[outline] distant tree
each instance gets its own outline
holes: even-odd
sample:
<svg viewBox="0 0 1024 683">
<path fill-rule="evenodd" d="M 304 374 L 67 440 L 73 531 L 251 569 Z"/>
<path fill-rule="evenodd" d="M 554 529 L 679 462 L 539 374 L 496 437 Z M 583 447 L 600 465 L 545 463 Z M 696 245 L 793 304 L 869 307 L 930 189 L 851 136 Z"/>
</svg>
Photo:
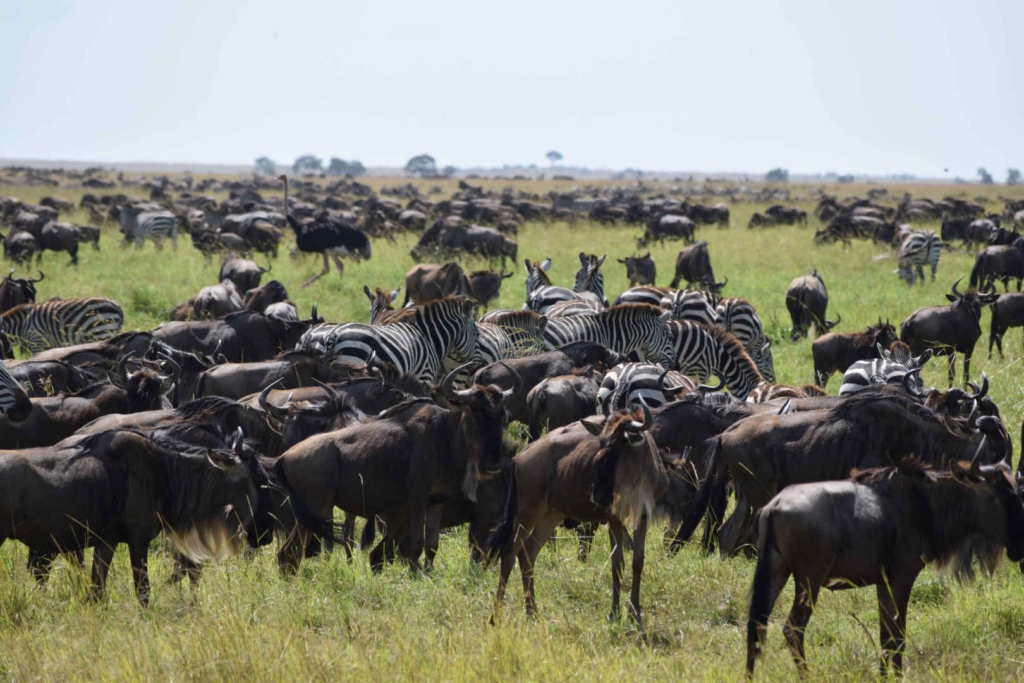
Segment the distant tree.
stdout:
<svg viewBox="0 0 1024 683">
<path fill-rule="evenodd" d="M 836 177 L 836 182 L 844 184 L 854 183 L 855 178 L 853 174 L 847 174 L 845 175 L 840 175 Z"/>
<path fill-rule="evenodd" d="M 977 171 L 981 184 L 986 185 L 991 185 L 994 181 L 992 176 L 987 171 L 984 167 L 979 167 Z"/>
<path fill-rule="evenodd" d="M 447 165 L 442 170 L 442 174 L 446 177 L 450 177 L 455 175 L 458 171 L 457 167 L 451 165 Z"/>
<path fill-rule="evenodd" d="M 366 170 L 362 163 L 358 161 L 347 161 L 333 156 L 330 160 L 326 173 L 329 175 L 347 175 L 358 176 L 366 174 Z"/>
<path fill-rule="evenodd" d="M 300 174 L 305 172 L 312 173 L 317 173 L 323 171 L 323 163 L 321 159 L 311 154 L 298 157 L 293 164 L 292 170 L 296 174 Z"/>
<path fill-rule="evenodd" d="M 1013 185 L 1020 184 L 1022 179 L 1022 175 L 1020 169 L 1010 168 L 1007 171 L 1007 176 L 1006 185 Z"/>
<path fill-rule="evenodd" d="M 426 154 L 422 154 L 413 157 L 408 161 L 404 169 L 405 173 L 409 174 L 426 175 L 437 175 L 437 167 L 435 159 L 431 156 Z"/>
<path fill-rule="evenodd" d="M 771 182 L 789 182 L 789 177 L 788 170 L 781 168 L 773 168 L 765 176 L 765 180 Z"/>
<path fill-rule="evenodd" d="M 547 152 L 545 156 L 549 161 L 552 166 L 553 166 L 557 163 L 563 159 L 563 155 L 559 151 L 555 150 L 550 150 L 552 151 Z"/>
<path fill-rule="evenodd" d="M 265 157 L 260 157 L 255 160 L 256 170 L 259 174 L 271 176 L 276 174 L 276 165 L 274 161 L 269 158 L 264 156 Z"/>
</svg>

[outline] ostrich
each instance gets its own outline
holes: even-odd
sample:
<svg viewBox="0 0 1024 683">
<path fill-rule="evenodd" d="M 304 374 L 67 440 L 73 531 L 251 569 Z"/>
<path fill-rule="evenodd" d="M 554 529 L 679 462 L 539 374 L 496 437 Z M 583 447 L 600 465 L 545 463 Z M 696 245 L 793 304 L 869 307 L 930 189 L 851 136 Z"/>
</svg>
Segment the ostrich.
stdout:
<svg viewBox="0 0 1024 683">
<path fill-rule="evenodd" d="M 343 274 L 343 264 L 340 257 L 346 255 L 354 255 L 358 258 L 371 258 L 371 246 L 365 234 L 356 228 L 324 219 L 317 219 L 302 226 L 290 215 L 288 201 L 288 180 L 286 175 L 282 175 L 277 178 L 284 183 L 284 210 L 285 216 L 296 237 L 296 245 L 301 252 L 321 254 L 323 259 L 323 270 L 300 286 L 304 288 L 329 272 L 328 254 L 336 265 L 339 275 Z"/>
</svg>

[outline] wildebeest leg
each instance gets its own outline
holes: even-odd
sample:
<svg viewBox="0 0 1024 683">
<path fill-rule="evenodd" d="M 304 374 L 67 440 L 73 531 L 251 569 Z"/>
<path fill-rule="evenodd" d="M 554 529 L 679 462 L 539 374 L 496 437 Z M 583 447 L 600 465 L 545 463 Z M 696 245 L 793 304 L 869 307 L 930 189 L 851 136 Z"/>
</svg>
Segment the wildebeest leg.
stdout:
<svg viewBox="0 0 1024 683">
<path fill-rule="evenodd" d="M 719 531 L 718 536 L 720 551 L 723 556 L 730 556 L 736 549 L 736 545 L 739 538 L 739 531 L 746 526 L 746 521 L 749 514 L 749 506 L 745 496 L 737 492 L 737 499 L 736 506 L 732 514 Z"/>
<path fill-rule="evenodd" d="M 897 579 L 880 583 L 876 587 L 879 608 L 880 642 L 883 653 L 880 669 L 881 676 L 885 676 L 890 662 L 897 676 L 902 673 L 902 654 L 905 644 L 906 616 L 911 590 L 916 574 L 909 581 Z"/>
<path fill-rule="evenodd" d="M 149 607 L 150 583 L 148 573 L 148 540 L 138 540 L 128 544 L 135 589 L 138 601 L 144 607 Z"/>
<path fill-rule="evenodd" d="M 92 583 L 88 598 L 91 601 L 98 601 L 103 595 L 107 576 L 114 554 L 115 547 L 101 542 L 94 550 L 92 570 Z"/>
<path fill-rule="evenodd" d="M 172 573 L 166 582 L 170 585 L 176 584 L 182 581 L 186 576 L 189 578 L 190 588 L 193 592 L 197 590 L 201 576 L 202 569 L 201 565 L 182 555 L 174 552 L 174 567 Z"/>
<path fill-rule="evenodd" d="M 410 513 L 409 517 L 410 525 L 408 539 L 408 559 L 413 573 L 418 573 L 420 569 L 419 559 L 425 545 L 424 532 L 428 510 L 427 500 L 422 501 L 410 501 L 409 506 Z"/>
<path fill-rule="evenodd" d="M 533 615 L 537 612 L 535 592 L 534 569 L 537 556 L 542 548 L 558 526 L 563 522 L 564 518 L 559 515 L 553 515 L 541 520 L 535 527 L 519 555 L 527 614 Z"/>
<path fill-rule="evenodd" d="M 501 557 L 499 575 L 495 599 L 495 603 L 490 622 L 493 626 L 500 616 L 505 594 L 507 583 L 515 563 L 521 544 L 520 538 L 516 538 L 505 551 Z M 520 528 L 518 533 L 524 531 Z"/>
<path fill-rule="evenodd" d="M 282 573 L 287 575 L 294 574 L 297 570 L 312 535 L 296 523 L 294 527 L 288 530 L 288 534 L 277 555 L 279 568 Z"/>
<path fill-rule="evenodd" d="M 594 538 L 598 528 L 598 525 L 594 523 L 581 523 L 574 529 L 578 539 L 578 560 L 581 562 L 586 562 L 593 544 Z"/>
<path fill-rule="evenodd" d="M 621 582 L 624 560 L 625 529 L 620 521 L 612 519 L 609 523 L 609 535 L 612 553 L 611 559 L 612 579 L 612 604 L 611 611 L 608 616 L 609 620 L 618 620 L 620 616 L 620 602 Z"/>
<path fill-rule="evenodd" d="M 793 605 L 784 628 L 784 635 L 795 663 L 802 673 L 806 673 L 808 668 L 804 648 L 804 633 L 820 591 L 821 582 L 813 580 L 797 580 Z"/>
<path fill-rule="evenodd" d="M 949 353 L 947 366 L 948 368 L 948 379 L 949 387 L 953 387 L 954 383 L 955 375 L 955 351 L 952 351 Z"/>
<path fill-rule="evenodd" d="M 429 508 L 426 522 L 425 553 L 424 563 L 427 570 L 432 569 L 433 562 L 437 552 L 439 544 L 441 517 L 443 510 L 443 504 L 437 504 Z"/>
<path fill-rule="evenodd" d="M 964 349 L 963 363 L 964 377 L 964 385 L 966 386 L 970 379 L 970 364 L 973 353 L 973 345 Z M 952 385 L 952 377 L 951 379 L 951 387 Z"/>
<path fill-rule="evenodd" d="M 53 564 L 57 557 L 57 553 L 45 553 L 31 549 L 30 548 L 27 563 L 27 568 L 39 586 L 43 586 L 47 581 Z"/>
<path fill-rule="evenodd" d="M 350 563 L 353 559 L 354 541 L 354 532 L 357 516 L 353 514 L 346 512 L 342 526 L 342 531 L 341 531 L 346 558 Z M 324 541 L 326 550 L 333 550 L 333 539 L 325 538 Z M 375 523 L 372 518 L 366 523 Z"/>
<path fill-rule="evenodd" d="M 642 624 L 642 615 L 640 603 L 640 591 L 641 577 L 645 560 L 645 541 L 648 528 L 648 519 L 644 513 L 633 534 L 632 550 L 633 554 L 632 563 L 632 581 L 630 595 L 630 617 L 638 626 Z"/>
</svg>

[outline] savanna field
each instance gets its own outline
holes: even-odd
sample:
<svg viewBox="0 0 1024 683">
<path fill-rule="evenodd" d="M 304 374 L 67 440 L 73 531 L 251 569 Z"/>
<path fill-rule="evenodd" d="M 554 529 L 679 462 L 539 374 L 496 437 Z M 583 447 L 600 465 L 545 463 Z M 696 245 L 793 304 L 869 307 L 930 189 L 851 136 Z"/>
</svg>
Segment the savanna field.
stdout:
<svg viewBox="0 0 1024 683">
<path fill-rule="evenodd" d="M 61 559 L 48 586 L 38 590 L 25 568 L 26 549 L 15 541 L 0 547 L 0 677 L 12 680 L 367 680 L 743 680 L 747 602 L 754 566 L 752 559 L 706 556 L 693 545 L 673 557 L 662 551 L 661 533 L 650 533 L 641 599 L 645 612 L 645 629 L 607 621 L 610 587 L 609 548 L 603 531 L 588 562 L 577 561 L 574 535 L 565 530 L 540 553 L 536 574 L 539 616 L 529 619 L 523 610 L 518 570 L 513 574 L 502 621 L 488 626 L 497 575 L 471 563 L 462 530 L 443 535 L 433 572 L 415 577 L 399 564 L 373 576 L 363 553 L 349 563 L 341 551 L 303 563 L 296 577 L 281 578 L 271 549 L 206 570 L 199 590 L 164 585 L 172 566 L 162 544 L 151 560 L 152 605 L 140 609 L 133 592 L 126 552 L 121 548 L 111 570 L 106 598 L 97 605 L 84 602 L 89 577 Z M 730 203 L 731 229 L 699 228 L 697 238 L 708 242 L 717 280 L 729 279 L 723 295 L 748 298 L 757 308 L 773 343 L 777 382 L 802 386 L 813 381 L 809 339 L 791 343 L 784 295 L 790 280 L 818 268 L 829 290 L 829 318 L 843 316 L 836 332 L 861 330 L 881 317 L 896 325 L 920 306 L 944 304 L 953 281 L 970 273 L 974 253 L 943 251 L 936 278 L 910 288 L 895 275 L 895 253 L 866 241 L 815 247 L 811 237 L 820 224 L 812 214 L 808 226 L 747 230 L 748 218 L 768 204 Z M 1024 677 L 1024 575 L 1005 561 L 995 574 L 963 587 L 925 570 L 914 588 L 908 620 L 908 680 L 1018 680 Z M 63 253 L 45 252 L 38 298 L 106 295 L 124 306 L 127 329 L 151 330 L 177 304 L 218 279 L 219 260 L 207 261 L 182 233 L 175 248 L 121 249 L 117 224 L 106 224 L 99 253 L 82 244 L 76 268 Z M 605 255 L 605 292 L 610 300 L 629 286 L 619 258 L 648 251 L 635 246 L 643 227 L 579 223 L 527 223 L 518 233 L 519 259 L 492 308 L 520 308 L 525 300 L 523 259 L 551 258 L 553 284 L 571 287 L 580 251 Z M 347 262 L 343 278 L 333 271 L 306 289 L 297 286 L 322 268 L 319 255 L 293 260 L 284 247 L 269 276 L 284 283 L 304 318 L 314 303 L 329 322 L 368 320 L 364 285 L 391 290 L 403 284 L 416 234 L 403 234 L 393 243 L 375 239 L 371 261 Z M 875 592 L 871 589 L 823 594 L 807 632 L 807 652 L 814 680 L 857 680 L 877 677 L 878 631 Z M 1019 328 L 1006 333 L 1005 360 L 987 358 L 989 313 L 985 311 L 971 376 L 989 375 L 994 398 L 1015 441 L 1024 411 L 1023 347 Z M 796 670 L 783 644 L 781 625 L 793 596 L 791 584 L 777 604 L 757 679 L 793 679 Z M 1024 197 L 1024 189 L 967 185 L 889 186 L 890 196 L 989 198 L 988 211 L 1002 210 L 997 196 Z M 47 195 L 78 202 L 84 189 L 0 185 L 0 193 L 34 203 Z M 485 189 L 513 188 L 536 193 L 572 190 L 572 181 L 484 181 Z M 658 269 L 657 285 L 669 284 L 680 242 L 649 245 Z M 927 386 L 946 387 L 946 359 L 930 361 L 923 374 Z M 829 194 L 865 196 L 865 186 L 824 187 Z M 810 187 L 792 187 L 805 201 L 792 202 L 811 212 Z M 88 213 L 76 210 L 60 219 L 89 224 Z M 404 178 L 367 181 L 376 188 L 409 182 Z M 455 181 L 440 181 L 444 193 L 430 199 L 451 196 Z M 939 232 L 938 223 L 913 225 Z M 463 260 L 468 269 L 485 265 Z"/>
</svg>

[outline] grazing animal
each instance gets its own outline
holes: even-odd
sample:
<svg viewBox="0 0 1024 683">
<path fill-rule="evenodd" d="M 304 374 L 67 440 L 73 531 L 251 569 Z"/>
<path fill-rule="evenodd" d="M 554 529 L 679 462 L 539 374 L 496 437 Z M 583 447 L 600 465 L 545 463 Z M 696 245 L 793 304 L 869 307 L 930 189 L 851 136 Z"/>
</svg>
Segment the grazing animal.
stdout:
<svg viewBox="0 0 1024 683">
<path fill-rule="evenodd" d="M 164 210 L 144 210 L 128 205 L 118 206 L 120 226 L 120 230 L 124 237 L 122 246 L 127 247 L 133 240 L 137 248 L 141 249 L 146 239 L 152 240 L 158 249 L 162 248 L 163 239 L 169 238 L 175 247 L 179 220 L 172 212 Z"/>
<path fill-rule="evenodd" d="M 942 242 L 933 231 L 914 231 L 905 238 L 900 248 L 898 258 L 898 271 L 901 277 L 910 285 L 915 284 L 915 268 L 917 278 L 924 282 L 923 265 L 928 264 L 931 269 L 931 278 L 934 282 L 942 246 Z"/>
<path fill-rule="evenodd" d="M 715 308 L 715 319 L 713 324 L 736 337 L 754 361 L 763 378 L 769 382 L 775 382 L 774 363 L 771 348 L 771 340 L 765 335 L 761 320 L 754 306 L 747 300 L 740 298 L 725 298 L 720 300 Z"/>
<path fill-rule="evenodd" d="M 502 281 L 513 276 L 514 272 L 505 273 L 501 270 L 482 270 L 471 272 L 467 277 L 469 285 L 468 293 L 486 312 L 490 302 L 498 297 Z"/>
<path fill-rule="evenodd" d="M 363 292 L 370 302 L 369 319 L 370 324 L 383 324 L 389 321 L 400 313 L 394 310 L 392 305 L 399 295 L 399 289 L 394 290 L 389 294 L 377 286 L 372 293 L 368 286 L 364 285 Z"/>
<path fill-rule="evenodd" d="M 244 296 L 252 289 L 259 287 L 262 275 L 271 271 L 270 267 L 265 269 L 253 261 L 238 256 L 233 253 L 229 253 L 222 264 L 219 275 L 219 282 L 229 280 L 234 283 L 239 295 Z"/>
<path fill-rule="evenodd" d="M 622 259 L 618 259 L 618 262 L 624 264 L 626 269 L 626 274 L 629 281 L 629 286 L 633 287 L 637 285 L 654 285 L 656 278 L 656 266 L 649 251 L 644 256 L 628 256 Z"/>
<path fill-rule="evenodd" d="M 694 232 L 697 226 L 695 222 L 689 217 L 673 214 L 658 214 L 650 217 L 647 222 L 645 233 L 638 243 L 641 247 L 654 240 L 658 240 L 663 246 L 665 239 L 682 239 L 685 244 L 692 244 L 694 240 Z"/>
<path fill-rule="evenodd" d="M 681 372 L 695 376 L 704 382 L 716 374 L 722 377 L 730 394 L 743 401 L 751 391 L 764 380 L 753 361 L 736 338 L 721 328 L 714 327 L 710 328 L 686 321 L 669 321 L 666 325 L 672 345 L 671 366 L 678 367 Z"/>
<path fill-rule="evenodd" d="M 900 339 L 909 346 L 913 354 L 920 354 L 929 348 L 935 356 L 948 355 L 948 374 L 949 386 L 953 386 L 955 375 L 955 353 L 963 354 L 964 378 L 965 384 L 970 381 L 970 363 L 975 344 L 981 335 L 980 321 L 982 308 L 995 302 L 998 298 L 997 294 L 982 294 L 972 290 L 960 294 L 957 288 L 961 278 L 952 287 L 952 293 L 945 296 L 951 303 L 946 306 L 936 306 L 920 308 L 908 316 L 902 323 Z"/>
<path fill-rule="evenodd" d="M 882 676 L 890 666 L 900 675 L 907 625 L 907 614 L 912 588 L 921 570 L 930 563 L 951 567 L 955 579 L 972 578 L 975 558 L 986 572 L 992 573 L 1004 549 L 1010 561 L 1024 560 L 1024 515 L 1019 490 L 1007 462 L 984 466 L 981 448 L 969 464 L 953 462 L 948 472 L 935 471 L 914 458 L 902 461 L 898 466 L 854 472 L 851 480 L 802 484 L 788 487 L 773 498 L 758 514 L 758 560 L 754 575 L 747 631 L 747 672 L 752 674 L 765 640 L 767 621 L 785 584 L 793 575 L 796 594 L 784 631 L 791 654 L 801 672 L 808 671 L 803 636 L 822 587 L 837 589 L 876 585 L 879 614 Z"/>
<path fill-rule="evenodd" d="M 878 348 L 887 349 L 897 340 L 896 329 L 887 320 L 883 323 L 880 316 L 877 324 L 869 326 L 864 332 L 840 333 L 830 332 L 817 338 L 812 344 L 811 350 L 814 363 L 814 380 L 816 385 L 825 388 L 832 374 L 845 371 L 855 362 L 879 357 Z"/>
<path fill-rule="evenodd" d="M 222 356 L 226 362 L 234 363 L 264 361 L 274 358 L 284 349 L 292 349 L 316 325 L 323 322 L 314 304 L 310 319 L 301 321 L 291 321 L 268 316 L 254 311 L 241 311 L 216 320 L 163 323 L 151 332 L 153 338 L 181 351 L 203 354 L 211 358 Z"/>
<path fill-rule="evenodd" d="M 35 284 L 42 281 L 45 277 L 43 273 L 39 271 L 40 278 L 36 279 L 27 279 L 13 278 L 14 268 L 0 283 L 0 315 L 16 306 L 27 303 L 35 303 L 36 295 L 36 289 Z"/>
<path fill-rule="evenodd" d="M 644 405 L 650 408 L 656 408 L 675 400 L 692 391 L 714 391 L 723 387 L 724 383 L 715 388 L 701 385 L 677 371 L 664 370 L 661 366 L 650 363 L 628 362 L 617 365 L 608 371 L 601 382 L 597 397 L 597 412 L 606 416 L 623 409 L 631 409 Z"/>
<path fill-rule="evenodd" d="M 58 251 L 66 251 L 71 258 L 70 265 L 78 265 L 78 250 L 79 242 L 83 240 L 83 236 L 78 227 L 73 224 L 64 222 L 50 221 L 43 226 L 38 237 L 40 250 L 37 256 L 37 262 L 40 261 L 45 250 Z"/>
<path fill-rule="evenodd" d="M 639 286 L 628 289 L 622 293 L 614 300 L 613 305 L 632 303 L 643 303 L 658 306 L 660 306 L 663 298 L 676 291 L 672 289 L 664 287 L 646 286 Z"/>
<path fill-rule="evenodd" d="M 442 265 L 436 264 L 419 264 L 407 272 L 405 276 L 405 284 L 406 294 L 403 307 L 413 304 L 420 304 L 452 296 L 468 296 L 470 292 L 469 282 L 461 266 L 455 262 L 449 262 Z"/>
<path fill-rule="evenodd" d="M 172 309 L 168 319 L 175 321 L 181 321 L 211 319 L 220 318 L 230 314 L 244 310 L 243 302 L 233 281 L 227 279 L 217 285 L 203 287 L 198 294 Z"/>
<path fill-rule="evenodd" d="M 549 319 L 543 333 L 548 346 L 555 349 L 574 342 L 585 341 L 598 343 L 619 354 L 627 354 L 635 350 L 640 350 L 648 361 L 669 364 L 673 362 L 671 342 L 665 325 L 669 314 L 656 307 L 644 304 L 627 304 L 609 308 L 593 315 L 564 317 Z"/>
<path fill-rule="evenodd" d="M 277 280 L 271 280 L 265 284 L 251 289 L 245 293 L 242 302 L 244 310 L 263 312 L 268 315 L 267 308 L 275 304 L 286 303 L 293 306 L 289 301 L 289 296 L 287 290 L 282 283 Z"/>
<path fill-rule="evenodd" d="M 812 324 L 819 334 L 829 331 L 841 321 L 840 315 L 835 322 L 829 321 L 825 318 L 828 301 L 828 293 L 822 277 L 815 268 L 809 275 L 799 277 L 791 281 L 786 293 L 786 305 L 792 321 L 792 340 L 794 341 L 807 335 Z"/>
<path fill-rule="evenodd" d="M 55 299 L 40 303 L 26 303 L 0 314 L 0 325 L 7 336 L 23 348 L 35 355 L 51 347 L 63 347 L 110 339 L 121 331 L 124 321 L 124 310 L 112 300 L 98 297 L 65 300 Z"/>
<path fill-rule="evenodd" d="M 513 477 L 504 513 L 488 544 L 489 554 L 501 558 L 493 621 L 500 615 L 506 585 L 517 557 L 523 578 L 527 612 L 536 613 L 533 572 L 537 556 L 556 528 L 568 519 L 586 523 L 608 523 L 612 547 L 612 601 L 610 618 L 618 620 L 620 613 L 620 595 L 627 527 L 632 527 L 632 581 L 628 603 L 630 619 L 641 622 L 640 584 L 643 568 L 647 529 L 657 511 L 656 503 L 668 487 L 668 477 L 654 441 L 648 432 L 652 424 L 651 412 L 644 406 L 638 411 L 622 411 L 602 421 L 583 420 L 579 423 L 594 437 L 582 440 L 569 428 L 560 429 L 535 442 L 513 458 Z"/>
<path fill-rule="evenodd" d="M 710 326 L 716 324 L 716 311 L 717 297 L 710 292 L 697 290 L 687 290 L 671 290 L 660 299 L 658 303 L 661 308 L 670 312 L 670 320 L 684 320 Z"/>
<path fill-rule="evenodd" d="M 990 307 L 991 315 L 991 321 L 988 356 L 991 358 L 993 343 L 997 346 L 1001 358 L 1003 358 L 1002 339 L 1007 330 L 1013 327 L 1024 327 L 1024 294 L 1016 293 L 1007 293 L 1000 296 Z"/>
<path fill-rule="evenodd" d="M 978 253 L 975 263 L 970 275 L 970 288 L 980 287 L 983 291 L 993 286 L 996 280 L 1001 280 L 1004 285 L 1004 291 L 1009 292 L 1009 279 L 1017 279 L 1017 292 L 1021 292 L 1021 285 L 1024 278 L 1024 237 L 1017 237 L 1010 246 L 989 246 Z"/>
<path fill-rule="evenodd" d="M 598 404 L 598 394 L 602 379 L 601 374 L 591 366 L 566 375 L 546 378 L 530 390 L 527 396 L 529 431 L 531 440 L 539 439 L 543 430 L 550 431 L 593 415 Z"/>
<path fill-rule="evenodd" d="M 728 278 L 720 283 L 715 281 L 706 241 L 701 241 L 681 250 L 677 256 L 676 260 L 674 277 L 669 287 L 675 289 L 681 280 L 685 280 L 688 286 L 697 285 L 701 288 L 717 294 L 728 283 Z"/>
</svg>

